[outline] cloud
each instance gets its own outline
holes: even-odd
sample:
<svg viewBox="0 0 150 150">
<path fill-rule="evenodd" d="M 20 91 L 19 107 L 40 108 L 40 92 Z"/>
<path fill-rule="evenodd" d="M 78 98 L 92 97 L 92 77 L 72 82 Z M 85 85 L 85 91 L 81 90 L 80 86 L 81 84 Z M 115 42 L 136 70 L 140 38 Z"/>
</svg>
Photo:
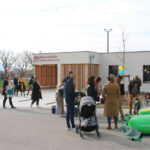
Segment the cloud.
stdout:
<svg viewBox="0 0 150 150">
<path fill-rule="evenodd" d="M 120 44 L 121 26 L 125 27 L 127 33 L 129 33 L 129 50 L 149 50 L 150 45 L 148 41 L 150 35 L 150 31 L 149 26 L 150 26 L 148 5 L 150 2 L 147 0 L 140 1 L 140 0 L 84 0 L 30 0 L 23 1 L 17 0 L 6 0 L 4 1 L 0 1 L 0 18 L 1 22 L 0 27 L 0 48 L 7 49 L 12 49 L 17 51 L 29 49 L 33 51 L 37 51 L 42 50 L 47 52 L 50 51 L 56 51 L 85 50 L 106 51 L 106 33 L 104 32 L 104 28 L 112 28 L 113 30 L 110 34 L 110 50 L 117 51 Z"/>
</svg>

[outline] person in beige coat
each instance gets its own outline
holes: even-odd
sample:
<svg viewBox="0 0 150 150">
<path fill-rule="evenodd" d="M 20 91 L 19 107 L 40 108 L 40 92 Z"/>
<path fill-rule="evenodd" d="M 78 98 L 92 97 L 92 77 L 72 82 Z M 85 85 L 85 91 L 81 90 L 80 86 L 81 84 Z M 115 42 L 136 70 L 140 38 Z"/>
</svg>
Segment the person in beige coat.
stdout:
<svg viewBox="0 0 150 150">
<path fill-rule="evenodd" d="M 115 78 L 114 75 L 111 75 L 107 78 L 108 80 L 106 84 L 104 84 L 102 92 L 102 95 L 105 103 L 104 106 L 104 116 L 107 117 L 108 125 L 107 129 L 111 129 L 111 121 L 112 117 L 114 118 L 115 126 L 115 128 L 118 128 L 117 124 L 118 122 L 118 101 L 120 93 L 120 90 L 118 86 L 115 82 Z"/>
</svg>

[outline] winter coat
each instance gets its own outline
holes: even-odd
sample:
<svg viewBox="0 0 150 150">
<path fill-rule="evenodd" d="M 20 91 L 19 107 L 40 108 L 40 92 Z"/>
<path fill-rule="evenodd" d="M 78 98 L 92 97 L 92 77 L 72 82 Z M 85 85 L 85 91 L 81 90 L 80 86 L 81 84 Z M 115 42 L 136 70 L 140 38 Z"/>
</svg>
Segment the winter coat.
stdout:
<svg viewBox="0 0 150 150">
<path fill-rule="evenodd" d="M 65 88 L 65 96 L 66 102 L 69 101 L 74 101 L 75 99 L 75 88 L 74 84 L 73 79 L 69 77 L 64 86 Z"/>
<path fill-rule="evenodd" d="M 8 80 L 4 80 L 3 84 L 3 88 L 2 95 L 6 95 L 6 87 L 8 84 Z"/>
<path fill-rule="evenodd" d="M 88 89 L 87 90 L 87 95 L 92 97 L 94 100 L 94 101 L 98 101 L 98 95 L 97 97 L 98 93 L 96 89 L 94 83 L 93 85 L 89 85 Z"/>
<path fill-rule="evenodd" d="M 104 116 L 109 117 L 113 117 L 118 116 L 118 101 L 120 93 L 120 90 L 118 85 L 114 82 L 114 83 L 109 82 L 105 84 L 104 84 L 102 92 L 102 95 L 105 102 L 104 107 Z"/>
<path fill-rule="evenodd" d="M 133 91 L 132 91 L 135 83 L 137 82 L 138 86 L 137 85 L 138 93 L 137 94 L 141 93 L 140 92 L 140 88 L 142 84 L 141 80 L 140 79 L 137 81 L 131 80 L 128 87 L 129 93 L 130 94 L 132 95 L 133 93 Z"/>
<path fill-rule="evenodd" d="M 31 99 L 34 100 L 42 99 L 42 96 L 40 87 L 39 83 L 35 81 L 33 85 L 32 94 Z"/>
<path fill-rule="evenodd" d="M 33 78 L 32 80 L 31 78 L 28 84 L 29 86 L 33 86 L 34 82 Z"/>
</svg>

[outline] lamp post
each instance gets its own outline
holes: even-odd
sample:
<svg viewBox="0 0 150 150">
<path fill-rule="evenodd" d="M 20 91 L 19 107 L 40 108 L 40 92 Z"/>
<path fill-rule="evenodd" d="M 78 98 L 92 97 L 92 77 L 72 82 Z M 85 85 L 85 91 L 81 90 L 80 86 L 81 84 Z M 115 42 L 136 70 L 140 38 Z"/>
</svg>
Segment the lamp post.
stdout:
<svg viewBox="0 0 150 150">
<path fill-rule="evenodd" d="M 90 75 L 92 75 L 92 59 L 94 59 L 95 55 L 90 54 L 89 56 L 90 60 Z"/>
<path fill-rule="evenodd" d="M 109 32 L 113 31 L 111 30 L 113 29 L 104 29 L 105 32 L 107 32 L 107 53 L 109 53 Z"/>
</svg>

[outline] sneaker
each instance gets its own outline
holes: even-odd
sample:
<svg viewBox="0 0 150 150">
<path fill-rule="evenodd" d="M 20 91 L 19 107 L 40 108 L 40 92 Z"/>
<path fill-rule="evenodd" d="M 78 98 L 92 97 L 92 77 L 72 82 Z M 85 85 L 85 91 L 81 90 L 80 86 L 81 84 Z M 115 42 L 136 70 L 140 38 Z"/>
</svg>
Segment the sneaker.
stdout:
<svg viewBox="0 0 150 150">
<path fill-rule="evenodd" d="M 132 115 L 132 111 L 129 111 L 129 114 Z"/>
<path fill-rule="evenodd" d="M 10 108 L 15 109 L 17 108 L 13 106 Z"/>
<path fill-rule="evenodd" d="M 67 131 L 71 131 L 71 128 L 67 128 Z"/>
<path fill-rule="evenodd" d="M 75 127 L 70 130 L 74 132 L 75 131 Z"/>
</svg>

